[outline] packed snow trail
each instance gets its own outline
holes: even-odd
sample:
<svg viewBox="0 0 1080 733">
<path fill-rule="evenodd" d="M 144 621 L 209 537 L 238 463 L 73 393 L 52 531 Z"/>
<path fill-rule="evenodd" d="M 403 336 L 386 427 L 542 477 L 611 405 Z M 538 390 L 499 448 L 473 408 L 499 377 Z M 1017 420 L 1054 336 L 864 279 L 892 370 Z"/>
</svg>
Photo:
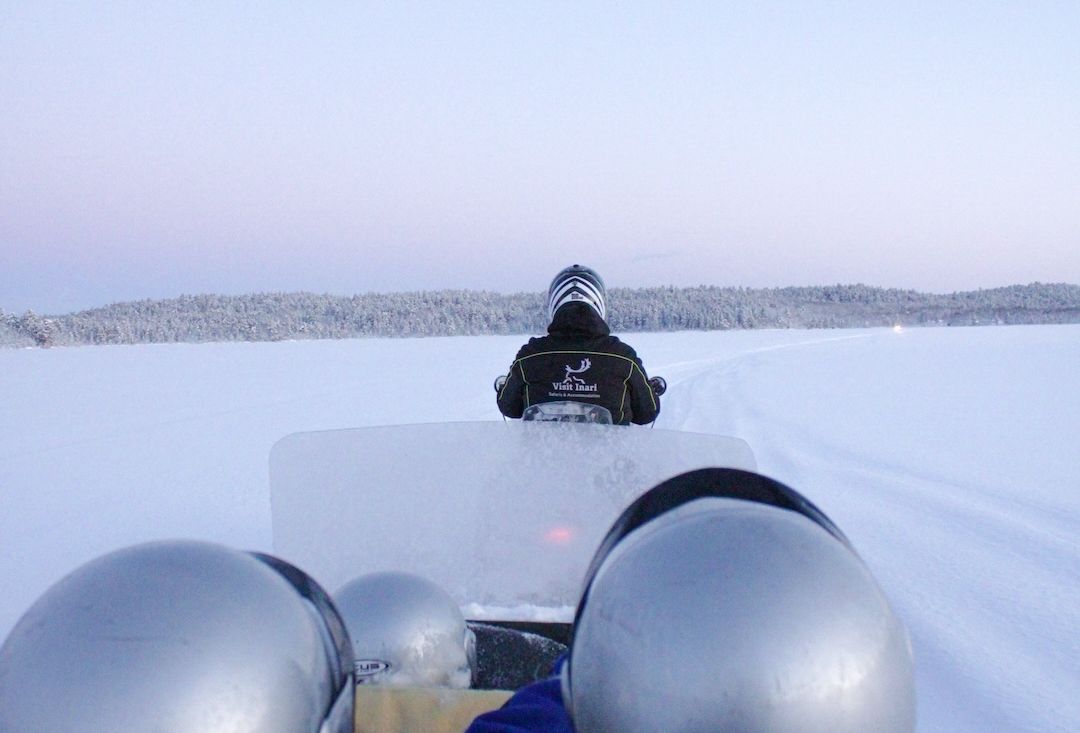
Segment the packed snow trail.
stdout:
<svg viewBox="0 0 1080 733">
<path fill-rule="evenodd" d="M 666 367 L 672 384 L 662 423 L 665 427 L 740 435 L 753 446 L 762 471 L 793 485 L 816 501 L 849 535 L 909 625 L 916 653 L 922 730 L 1068 730 L 1080 717 L 1080 707 L 1067 688 L 1080 686 L 1078 630 L 1080 626 L 1080 521 L 1075 450 L 1060 427 L 1080 424 L 1080 393 L 1061 389 L 1080 362 L 1080 352 L 1037 329 L 1010 332 L 1005 343 L 988 344 L 980 330 L 875 332 L 832 339 L 818 338 Z"/>
</svg>

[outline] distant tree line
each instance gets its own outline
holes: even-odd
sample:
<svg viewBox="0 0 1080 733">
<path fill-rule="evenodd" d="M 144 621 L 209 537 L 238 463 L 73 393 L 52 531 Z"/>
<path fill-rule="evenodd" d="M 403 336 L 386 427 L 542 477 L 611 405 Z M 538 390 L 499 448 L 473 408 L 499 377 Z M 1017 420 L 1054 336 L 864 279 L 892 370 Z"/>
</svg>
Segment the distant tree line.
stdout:
<svg viewBox="0 0 1080 733">
<path fill-rule="evenodd" d="M 543 293 L 502 294 L 461 290 L 445 290 L 432 292 L 368 293 L 349 297 L 306 293 L 268 293 L 236 296 L 204 295 L 121 303 L 75 313 L 45 317 L 29 312 L 19 315 L 0 313 L 0 346 L 32 346 L 350 338 L 542 333 L 546 327 Z M 1080 323 L 1080 285 L 1036 283 L 943 295 L 856 285 L 752 289 L 719 287 L 613 289 L 609 294 L 609 322 L 615 332 L 776 328 L 836 328 L 894 326 Z"/>
</svg>

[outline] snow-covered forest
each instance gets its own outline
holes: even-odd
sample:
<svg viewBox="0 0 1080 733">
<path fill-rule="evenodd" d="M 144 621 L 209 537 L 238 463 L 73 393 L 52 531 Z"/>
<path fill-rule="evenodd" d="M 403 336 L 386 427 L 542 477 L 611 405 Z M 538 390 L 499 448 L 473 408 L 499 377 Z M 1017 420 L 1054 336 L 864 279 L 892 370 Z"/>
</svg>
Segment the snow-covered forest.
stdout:
<svg viewBox="0 0 1080 733">
<path fill-rule="evenodd" d="M 168 300 L 121 303 L 65 315 L 0 314 L 0 345 L 29 346 L 235 341 L 266 341 L 364 337 L 484 335 L 541 333 L 545 325 L 542 293 L 505 294 L 460 290 L 369 294 L 349 296 L 303 293 L 276 293 L 235 296 L 211 295 L 184 296 Z M 1038 283 L 942 295 L 860 285 L 753 289 L 726 287 L 612 289 L 610 323 L 616 332 L 648 332 L 774 328 L 841 328 L 885 326 L 1047 324 L 1080 322 L 1080 285 Z"/>
</svg>

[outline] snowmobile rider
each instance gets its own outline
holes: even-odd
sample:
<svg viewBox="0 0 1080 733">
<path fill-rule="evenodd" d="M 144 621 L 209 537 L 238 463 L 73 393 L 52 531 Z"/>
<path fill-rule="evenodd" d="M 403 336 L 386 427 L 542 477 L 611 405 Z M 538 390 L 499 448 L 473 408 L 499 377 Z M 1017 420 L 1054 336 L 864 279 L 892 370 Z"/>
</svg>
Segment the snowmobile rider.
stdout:
<svg viewBox="0 0 1080 733">
<path fill-rule="evenodd" d="M 599 405 L 609 411 L 614 425 L 649 424 L 655 420 L 660 410 L 659 396 L 666 386 L 659 378 L 649 379 L 634 349 L 611 334 L 606 319 L 606 290 L 602 279 L 593 269 L 575 264 L 559 272 L 552 281 L 548 293 L 548 313 L 550 320 L 547 336 L 533 338 L 519 350 L 507 376 L 496 381 L 497 403 L 502 415 L 512 418 L 521 418 L 526 409 L 535 404 L 562 401 Z"/>
</svg>

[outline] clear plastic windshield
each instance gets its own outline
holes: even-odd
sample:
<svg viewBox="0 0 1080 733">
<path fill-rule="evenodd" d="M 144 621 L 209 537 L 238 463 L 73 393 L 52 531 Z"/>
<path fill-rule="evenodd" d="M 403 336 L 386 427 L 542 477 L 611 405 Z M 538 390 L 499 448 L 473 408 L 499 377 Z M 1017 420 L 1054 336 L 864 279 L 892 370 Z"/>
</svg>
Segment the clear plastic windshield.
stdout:
<svg viewBox="0 0 1080 733">
<path fill-rule="evenodd" d="M 276 443 L 270 455 L 270 476 L 274 551 L 309 572 L 332 592 L 352 578 L 376 570 L 397 570 L 419 574 L 441 585 L 475 616 L 530 619 L 543 618 L 542 609 L 571 609 L 576 602 L 582 578 L 593 553 L 612 522 L 633 499 L 661 481 L 684 471 L 708 466 L 757 467 L 747 443 L 735 438 L 654 429 L 569 423 L 478 422 L 394 426 L 293 434 Z"/>
<path fill-rule="evenodd" d="M 609 425 L 613 424 L 611 413 L 608 409 L 602 406 L 568 401 L 556 401 L 531 405 L 525 409 L 522 415 L 522 421 L 557 422 L 570 422 L 604 424 Z"/>
</svg>

